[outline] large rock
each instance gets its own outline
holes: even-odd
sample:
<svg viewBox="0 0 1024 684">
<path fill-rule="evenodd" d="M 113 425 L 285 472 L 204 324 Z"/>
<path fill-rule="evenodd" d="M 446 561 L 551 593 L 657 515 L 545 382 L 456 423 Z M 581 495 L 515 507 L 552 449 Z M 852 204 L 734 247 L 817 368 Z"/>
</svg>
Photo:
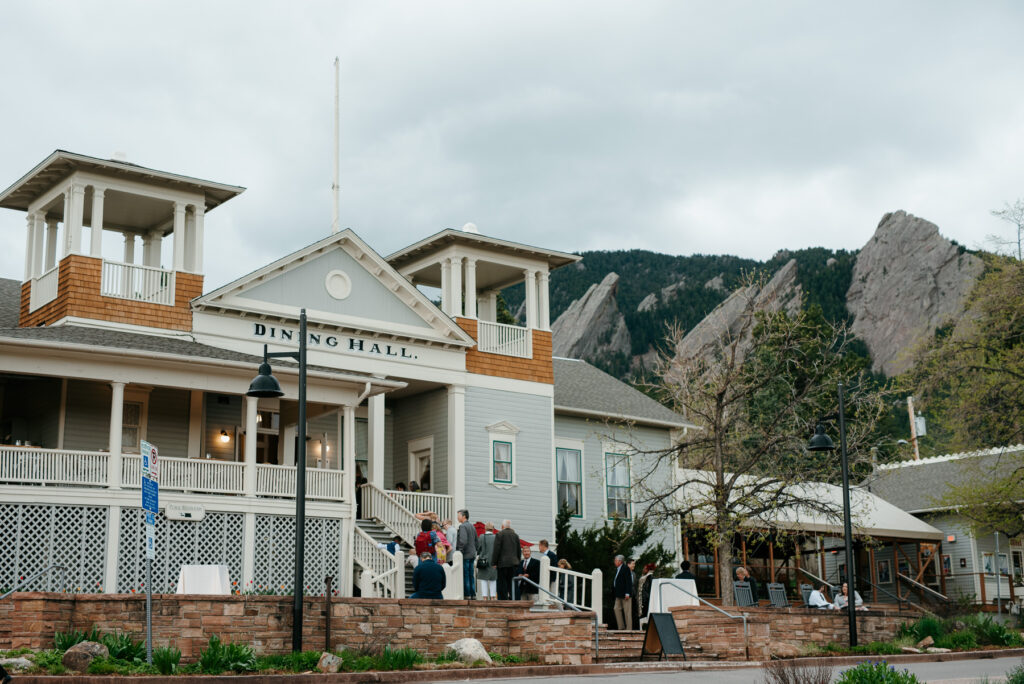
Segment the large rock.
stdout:
<svg viewBox="0 0 1024 684">
<path fill-rule="evenodd" d="M 773 641 L 769 643 L 768 649 L 770 656 L 774 658 L 792 658 L 799 657 L 802 652 L 801 648 L 793 644 L 785 642 L 779 642 Z"/>
<path fill-rule="evenodd" d="M 553 352 L 557 356 L 587 359 L 593 359 L 610 354 L 619 353 L 629 354 L 631 350 L 631 340 L 624 318 L 617 305 L 616 296 L 619 276 L 613 272 L 605 276 L 601 283 L 592 285 L 580 299 L 574 301 L 552 324 Z"/>
<path fill-rule="evenodd" d="M 33 666 L 33 662 L 26 658 L 22 657 L 12 657 L 10 658 L 0 658 L 0 665 L 6 669 L 12 671 L 17 671 L 29 669 Z"/>
<path fill-rule="evenodd" d="M 491 665 L 492 660 L 483 645 L 479 640 L 471 638 L 463 638 L 448 645 L 448 648 L 455 652 L 460 661 L 467 664 L 472 664 L 478 661 L 483 661 Z"/>
<path fill-rule="evenodd" d="M 925 649 L 934 645 L 934 639 L 930 636 L 926 636 L 916 644 L 916 648 L 921 649 Z"/>
<path fill-rule="evenodd" d="M 935 224 L 901 211 L 883 215 L 873 237 L 859 252 L 847 296 L 847 308 L 854 317 L 852 332 L 864 341 L 873 356 L 873 369 L 891 376 L 911 368 L 915 350 L 933 335 L 936 328 L 963 313 L 967 296 L 984 269 L 983 261 L 978 257 L 964 252 L 941 235 Z"/>
<path fill-rule="evenodd" d="M 336 673 L 339 671 L 343 661 L 340 657 L 328 652 L 323 652 L 317 664 L 317 670 L 323 673 Z"/>
<path fill-rule="evenodd" d="M 88 641 L 83 641 L 73 646 L 66 651 L 62 659 L 62 663 L 67 669 L 78 672 L 82 672 L 86 671 L 90 663 L 97 657 L 109 657 L 109 652 L 107 647 L 100 643 Z"/>
</svg>

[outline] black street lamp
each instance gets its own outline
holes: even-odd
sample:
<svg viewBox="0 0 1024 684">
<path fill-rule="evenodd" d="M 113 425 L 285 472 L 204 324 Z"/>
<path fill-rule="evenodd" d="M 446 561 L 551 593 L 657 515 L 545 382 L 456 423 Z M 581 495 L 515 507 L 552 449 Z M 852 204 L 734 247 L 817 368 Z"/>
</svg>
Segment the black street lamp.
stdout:
<svg viewBox="0 0 1024 684">
<path fill-rule="evenodd" d="M 277 380 L 271 373 L 271 367 L 268 360 L 272 358 L 293 358 L 299 364 L 297 442 L 295 451 L 296 473 L 296 524 L 292 647 L 294 652 L 302 651 L 304 567 L 306 456 L 306 378 L 307 334 L 306 309 L 300 311 L 299 352 L 281 352 L 269 353 L 264 344 L 264 359 L 246 394 L 250 397 L 278 398 L 284 395 Z"/>
<path fill-rule="evenodd" d="M 846 439 L 843 384 L 838 383 L 838 398 L 843 499 L 845 550 L 849 594 L 847 598 L 847 606 L 849 625 L 849 639 L 851 647 L 857 645 L 856 614 L 855 597 L 856 593 L 855 570 L 853 559 L 851 509 L 849 487 L 849 470 Z M 814 434 L 808 445 L 808 450 L 814 452 L 836 450 L 833 441 L 825 433 L 823 425 L 818 424 Z"/>
</svg>

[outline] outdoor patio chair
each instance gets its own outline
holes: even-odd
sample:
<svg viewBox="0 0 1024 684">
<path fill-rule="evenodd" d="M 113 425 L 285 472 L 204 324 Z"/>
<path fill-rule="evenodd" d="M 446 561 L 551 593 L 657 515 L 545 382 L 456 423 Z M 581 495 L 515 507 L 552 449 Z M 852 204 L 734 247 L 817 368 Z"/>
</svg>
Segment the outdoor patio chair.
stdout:
<svg viewBox="0 0 1024 684">
<path fill-rule="evenodd" d="M 758 605 L 752 594 L 751 587 L 748 582 L 737 582 L 734 582 L 734 595 L 737 607 L 754 607 Z"/>
<path fill-rule="evenodd" d="M 769 583 L 767 586 L 771 607 L 778 608 L 785 608 L 789 607 L 789 603 L 783 583 Z"/>
<path fill-rule="evenodd" d="M 813 587 L 809 584 L 801 584 L 800 589 L 804 607 L 810 607 L 809 601 L 809 597 L 812 591 L 813 591 Z"/>
</svg>

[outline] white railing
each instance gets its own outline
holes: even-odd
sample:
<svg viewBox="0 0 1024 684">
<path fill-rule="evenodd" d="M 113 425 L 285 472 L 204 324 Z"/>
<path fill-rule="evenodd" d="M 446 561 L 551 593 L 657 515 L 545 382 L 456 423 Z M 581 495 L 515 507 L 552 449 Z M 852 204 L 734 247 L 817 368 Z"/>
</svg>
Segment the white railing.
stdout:
<svg viewBox="0 0 1024 684">
<path fill-rule="evenodd" d="M 243 494 L 243 477 L 244 467 L 242 463 L 213 460 L 161 457 L 159 461 L 159 485 L 162 490 L 235 494 Z M 137 488 L 141 486 L 141 457 L 137 455 L 124 455 L 122 461 L 122 482 L 124 487 Z"/>
<path fill-rule="evenodd" d="M 30 290 L 30 295 L 29 310 L 31 312 L 52 301 L 56 298 L 58 290 L 59 264 L 42 275 L 32 279 Z"/>
<path fill-rule="evenodd" d="M 296 480 L 295 467 L 265 464 L 257 464 L 256 469 L 256 494 L 260 496 L 295 497 Z M 338 470 L 311 468 L 306 468 L 306 498 L 340 501 L 345 500 L 344 478 L 345 472 Z"/>
<path fill-rule="evenodd" d="M 173 306 L 175 302 L 175 276 L 174 271 L 148 266 L 103 260 L 102 266 L 101 295 Z"/>
<path fill-rule="evenodd" d="M 594 569 L 590 575 L 549 565 L 547 572 L 548 580 L 548 589 L 561 599 L 586 610 L 594 611 L 597 615 L 599 624 L 602 619 L 602 570 Z M 541 586 L 544 586 L 545 576 L 544 569 L 546 558 L 542 560 Z"/>
<path fill-rule="evenodd" d="M 478 350 L 482 352 L 525 358 L 532 358 L 531 330 L 527 328 L 511 325 L 480 320 L 478 324 Z"/>
<path fill-rule="evenodd" d="M 463 565 L 464 561 L 462 553 L 456 550 L 451 553 L 451 565 L 446 563 L 441 565 L 446 574 L 446 586 L 442 591 L 442 595 L 445 600 L 460 600 L 465 598 L 464 593 L 464 586 Z"/>
<path fill-rule="evenodd" d="M 0 451 L 0 482 L 15 484 L 38 484 L 104 486 L 107 481 L 107 464 L 108 454 L 101 452 L 92 452 L 45 449 L 15 446 L 1 446 Z"/>
<path fill-rule="evenodd" d="M 404 555 L 400 549 L 394 555 L 379 547 L 377 542 L 359 527 L 354 527 L 353 552 L 354 559 L 362 569 L 360 588 L 363 597 L 405 598 L 405 570 Z"/>
<path fill-rule="evenodd" d="M 410 545 L 414 545 L 416 536 L 420 530 L 421 521 L 408 509 L 393 498 L 390 492 L 380 489 L 371 484 L 365 484 L 360 486 L 362 491 L 362 515 L 368 518 L 375 519 L 394 533 L 402 537 L 403 541 Z"/>
<path fill-rule="evenodd" d="M 439 521 L 452 520 L 453 524 L 457 524 L 453 516 L 452 505 L 452 497 L 447 495 L 435 494 L 427 492 L 411 492 L 391 490 L 383 490 L 404 508 L 414 513 L 432 512 L 437 514 Z"/>
</svg>

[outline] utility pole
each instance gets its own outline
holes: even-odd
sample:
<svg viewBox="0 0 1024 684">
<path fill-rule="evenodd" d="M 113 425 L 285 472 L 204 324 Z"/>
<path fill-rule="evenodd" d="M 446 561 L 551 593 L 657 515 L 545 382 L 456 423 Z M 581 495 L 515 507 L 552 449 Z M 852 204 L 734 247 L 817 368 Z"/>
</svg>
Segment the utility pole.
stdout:
<svg viewBox="0 0 1024 684">
<path fill-rule="evenodd" d="M 334 160 L 332 190 L 332 196 L 333 208 L 331 229 L 333 234 L 339 232 L 340 208 L 340 188 L 339 184 L 340 168 L 340 75 L 340 63 L 337 56 L 334 61 L 335 88 L 334 117 Z"/>
<path fill-rule="evenodd" d="M 914 460 L 920 460 L 916 421 L 913 403 L 913 396 L 911 395 L 907 397 L 907 403 L 910 426 L 911 439 L 914 449 Z"/>
</svg>

